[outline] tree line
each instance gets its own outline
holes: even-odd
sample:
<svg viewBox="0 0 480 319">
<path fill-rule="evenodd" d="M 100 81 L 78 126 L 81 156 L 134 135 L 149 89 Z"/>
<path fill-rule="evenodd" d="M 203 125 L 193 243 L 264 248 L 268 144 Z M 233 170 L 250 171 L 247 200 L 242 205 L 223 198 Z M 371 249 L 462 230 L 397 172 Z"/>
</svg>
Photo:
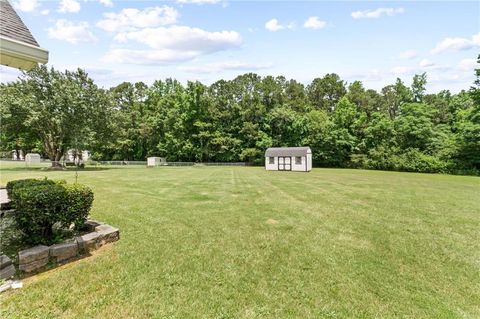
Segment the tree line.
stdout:
<svg viewBox="0 0 480 319">
<path fill-rule="evenodd" d="M 161 156 L 170 161 L 217 162 L 245 161 L 261 165 L 265 149 L 272 146 L 311 146 L 315 165 L 327 167 L 346 167 L 423 172 L 476 173 L 480 172 L 480 69 L 476 69 L 476 82 L 456 95 L 447 90 L 434 94 L 426 94 L 427 77 L 425 73 L 414 76 L 410 86 L 399 79 L 378 91 L 365 88 L 359 80 L 348 84 L 334 73 L 315 79 L 308 85 L 280 76 L 262 76 L 252 73 L 241 75 L 232 80 L 220 80 L 208 86 L 198 82 L 188 82 L 185 86 L 173 79 L 159 80 L 149 86 L 142 82 L 133 83 L 125 82 L 109 89 L 99 88 L 83 70 L 61 72 L 45 66 L 39 66 L 20 77 L 17 81 L 0 85 L 1 147 L 3 151 L 39 152 L 56 162 L 70 149 L 91 151 L 92 158 L 98 160 L 144 160 L 149 156 Z"/>
</svg>

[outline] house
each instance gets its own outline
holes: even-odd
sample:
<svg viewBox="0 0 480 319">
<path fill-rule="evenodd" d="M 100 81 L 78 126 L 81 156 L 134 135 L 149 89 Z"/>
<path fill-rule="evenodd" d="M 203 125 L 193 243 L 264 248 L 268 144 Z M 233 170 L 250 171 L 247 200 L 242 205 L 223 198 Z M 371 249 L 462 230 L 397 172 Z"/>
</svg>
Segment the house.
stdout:
<svg viewBox="0 0 480 319">
<path fill-rule="evenodd" d="M 48 62 L 48 51 L 42 48 L 41 48 L 28 29 L 7 0 L 0 0 L 0 64 L 11 67 L 23 70 L 30 70 L 39 63 L 43 64 Z"/>
<path fill-rule="evenodd" d="M 265 153 L 265 170 L 288 171 L 300 171 L 307 172 L 311 171 L 312 167 L 312 153 L 310 147 L 284 147 L 280 148 L 268 148 Z"/>
<path fill-rule="evenodd" d="M 90 158 L 90 151 L 86 150 L 81 150 L 69 149 L 65 155 L 62 159 L 64 161 L 77 163 L 83 163 L 89 160 Z"/>
</svg>

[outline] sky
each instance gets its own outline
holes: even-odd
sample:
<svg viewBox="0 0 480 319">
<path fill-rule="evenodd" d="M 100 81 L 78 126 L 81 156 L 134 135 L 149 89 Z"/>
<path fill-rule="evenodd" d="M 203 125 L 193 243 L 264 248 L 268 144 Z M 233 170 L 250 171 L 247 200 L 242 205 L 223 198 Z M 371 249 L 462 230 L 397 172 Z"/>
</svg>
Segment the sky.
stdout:
<svg viewBox="0 0 480 319">
<path fill-rule="evenodd" d="M 410 85 L 413 74 L 426 72 L 428 81 L 427 90 L 431 93 L 446 89 L 456 92 L 472 86 L 477 57 L 480 52 L 480 1 L 463 2 L 429 1 L 418 2 L 364 1 L 254 1 L 209 0 L 138 1 L 106 0 L 71 0 L 51 1 L 29 0 L 10 0 L 19 15 L 42 47 L 49 50 L 49 65 L 59 70 L 84 68 L 99 86 L 108 87 L 127 81 L 133 82 L 140 81 L 150 84 L 157 79 L 174 78 L 182 82 L 199 80 L 207 85 L 221 79 L 227 80 L 248 72 L 253 72 L 263 75 L 283 76 L 308 84 L 315 78 L 334 72 L 349 83 L 359 79 L 368 88 L 378 89 L 395 82 L 397 76 Z M 0 67 L 0 82 L 15 80 L 21 72 L 7 67 Z"/>
</svg>

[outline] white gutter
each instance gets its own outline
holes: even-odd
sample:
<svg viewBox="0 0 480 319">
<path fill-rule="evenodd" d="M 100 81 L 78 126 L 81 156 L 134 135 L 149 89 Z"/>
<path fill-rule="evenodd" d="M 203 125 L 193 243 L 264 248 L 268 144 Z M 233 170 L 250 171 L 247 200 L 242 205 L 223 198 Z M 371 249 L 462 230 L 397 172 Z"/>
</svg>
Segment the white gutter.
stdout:
<svg viewBox="0 0 480 319">
<path fill-rule="evenodd" d="M 48 62 L 48 57 L 49 53 L 48 50 L 29 44 L 6 37 L 0 35 L 0 64 L 6 65 L 12 67 L 21 69 L 28 70 L 34 67 L 38 62 L 43 64 Z"/>
</svg>

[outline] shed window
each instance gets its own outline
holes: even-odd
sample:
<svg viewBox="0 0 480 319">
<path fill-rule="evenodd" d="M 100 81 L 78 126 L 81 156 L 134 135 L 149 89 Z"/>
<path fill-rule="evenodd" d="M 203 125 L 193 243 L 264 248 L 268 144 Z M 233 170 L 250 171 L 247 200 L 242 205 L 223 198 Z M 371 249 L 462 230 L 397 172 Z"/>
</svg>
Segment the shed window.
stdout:
<svg viewBox="0 0 480 319">
<path fill-rule="evenodd" d="M 274 157 L 269 157 L 269 164 L 274 164 Z"/>
<path fill-rule="evenodd" d="M 297 165 L 301 165 L 302 163 L 302 157 L 300 156 L 296 156 L 295 159 L 295 164 Z"/>
</svg>

